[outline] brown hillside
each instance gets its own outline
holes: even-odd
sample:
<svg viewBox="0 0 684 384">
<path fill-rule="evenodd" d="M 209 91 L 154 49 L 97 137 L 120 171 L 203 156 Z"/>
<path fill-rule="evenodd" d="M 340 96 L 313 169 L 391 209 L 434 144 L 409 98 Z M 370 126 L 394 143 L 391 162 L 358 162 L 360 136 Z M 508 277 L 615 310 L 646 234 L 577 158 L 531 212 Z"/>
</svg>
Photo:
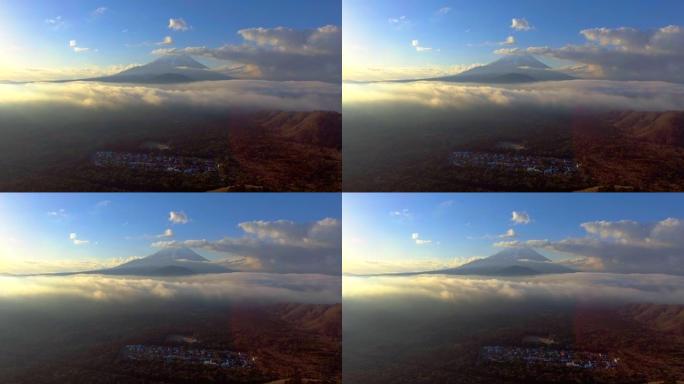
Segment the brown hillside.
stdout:
<svg viewBox="0 0 684 384">
<path fill-rule="evenodd" d="M 642 112 L 631 111 L 619 113 L 615 120 L 614 125 L 630 136 L 654 143 L 667 145 L 684 146 L 684 112 L 679 111 L 657 112 Z"/>
<path fill-rule="evenodd" d="M 341 304 L 327 305 L 286 304 L 281 307 L 279 312 L 282 319 L 297 326 L 302 329 L 336 338 L 341 337 L 342 329 L 341 330 L 342 314 Z"/>
<path fill-rule="evenodd" d="M 286 140 L 292 141 L 300 143 L 331 148 L 341 149 L 342 143 L 342 121 L 340 113 L 327 111 L 316 111 L 314 112 L 272 112 L 265 115 L 261 120 L 262 126 L 274 134 Z"/>
<path fill-rule="evenodd" d="M 621 313 L 625 316 L 633 319 L 652 329 L 664 332 L 675 333 L 684 336 L 684 305 L 648 304 L 635 304 L 624 307 Z"/>
</svg>

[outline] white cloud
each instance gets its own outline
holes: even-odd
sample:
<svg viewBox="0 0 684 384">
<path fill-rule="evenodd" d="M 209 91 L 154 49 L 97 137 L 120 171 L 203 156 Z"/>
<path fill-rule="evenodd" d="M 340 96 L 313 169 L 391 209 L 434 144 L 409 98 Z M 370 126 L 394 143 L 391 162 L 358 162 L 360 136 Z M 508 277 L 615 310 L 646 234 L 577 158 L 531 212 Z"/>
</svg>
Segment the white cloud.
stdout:
<svg viewBox="0 0 684 384">
<path fill-rule="evenodd" d="M 112 202 L 111 200 L 104 200 L 97 202 L 95 206 L 97 207 L 95 208 L 104 208 L 109 206 L 113 203 Z"/>
<path fill-rule="evenodd" d="M 411 238 L 415 243 L 417 245 L 424 245 L 431 244 L 432 242 L 432 240 L 421 239 L 419 233 L 412 233 Z"/>
<path fill-rule="evenodd" d="M 58 209 L 58 210 L 46 212 L 48 216 L 60 219 L 65 219 L 69 216 L 68 215 L 65 209 Z"/>
<path fill-rule="evenodd" d="M 341 226 L 339 220 L 326 218 L 315 222 L 301 223 L 286 220 L 268 221 L 253 221 L 240 223 L 239 227 L 245 234 L 241 237 L 227 237 L 214 241 L 204 239 L 179 241 L 159 241 L 152 245 L 156 247 L 184 247 L 197 248 L 224 253 L 233 258 L 238 257 L 245 261 L 240 266 L 246 266 L 252 270 L 283 273 L 314 273 L 341 274 Z"/>
<path fill-rule="evenodd" d="M 174 233 L 173 230 L 169 228 L 170 229 L 166 229 L 162 234 L 155 236 L 158 238 L 170 238 L 174 237 Z"/>
<path fill-rule="evenodd" d="M 188 217 L 184 212 L 180 211 L 173 211 L 169 212 L 169 217 L 168 219 L 171 223 L 176 224 L 185 224 L 189 222 L 189 218 Z"/>
<path fill-rule="evenodd" d="M 169 21 L 168 28 L 175 31 L 186 31 L 190 29 L 192 29 L 191 28 L 183 18 L 179 18 L 175 19 L 170 17 Z"/>
<path fill-rule="evenodd" d="M 404 220 L 409 220 L 413 218 L 413 216 L 409 210 L 409 209 L 404 208 L 404 209 L 392 211 L 389 213 L 391 217 L 398 218 Z"/>
<path fill-rule="evenodd" d="M 558 241 L 544 240 L 533 240 L 499 243 L 498 246 L 521 246 L 545 249 L 572 255 L 577 258 L 569 261 L 573 267 L 585 270 L 598 270 L 623 273 L 662 273 L 684 275 L 684 221 L 674 218 L 669 218 L 653 223 L 647 223 L 630 220 L 610 221 L 595 221 L 582 223 L 581 227 L 586 233 L 585 237 L 563 239 Z"/>
<path fill-rule="evenodd" d="M 523 212 L 513 211 L 512 214 L 511 221 L 516 224 L 528 224 L 532 221 L 531 220 L 530 216 L 525 212 Z"/>
<path fill-rule="evenodd" d="M 440 8 L 437 12 L 437 13 L 439 16 L 443 16 L 446 15 L 452 11 L 452 8 L 448 6 L 447 6 Z"/>
<path fill-rule="evenodd" d="M 69 236 L 69 240 L 71 240 L 73 244 L 78 246 L 80 245 L 84 245 L 89 244 L 89 241 L 87 240 L 78 239 L 78 237 L 76 233 L 70 233 Z"/>
<path fill-rule="evenodd" d="M 420 45 L 420 44 L 419 40 L 414 39 L 411 43 L 412 47 L 414 47 L 415 48 L 417 52 L 423 52 L 432 51 L 433 49 L 433 48 Z"/>
<path fill-rule="evenodd" d="M 499 43 L 501 45 L 512 45 L 516 44 L 516 40 L 514 36 L 508 36 L 505 40 Z"/>
<path fill-rule="evenodd" d="M 162 41 L 157 43 L 157 45 L 170 45 L 174 44 L 173 38 L 170 36 L 166 36 Z"/>
<path fill-rule="evenodd" d="M 517 48 L 502 48 L 498 49 L 493 52 L 494 53 L 498 55 L 511 55 L 518 54 L 524 52 L 524 51 L 519 48 L 515 47 Z"/>
<path fill-rule="evenodd" d="M 70 105 L 89 109 L 98 108 L 117 110 L 134 107 L 148 106 L 155 107 L 195 107 L 224 110 L 231 108 L 295 111 L 309 111 L 316 110 L 339 111 L 341 107 L 341 90 L 339 84 L 316 82 L 241 80 L 220 81 L 179 84 L 172 87 L 148 85 L 111 84 L 91 82 L 49 83 L 35 83 L 16 85 L 0 85 L 0 103 L 12 103 L 16 108 L 41 104 Z"/>
<path fill-rule="evenodd" d="M 502 54 L 523 53 L 548 56 L 558 59 L 571 61 L 582 64 L 585 68 L 580 72 L 587 76 L 606 79 L 623 80 L 658 81 L 684 82 L 684 27 L 670 25 L 658 29 L 644 30 L 626 27 L 616 28 L 593 28 L 579 31 L 587 42 L 583 45 L 567 45 L 561 48 L 541 47 L 529 47 L 525 49 L 512 51 L 501 51 Z"/>
<path fill-rule="evenodd" d="M 510 228 L 504 233 L 498 236 L 500 238 L 511 238 L 516 237 L 516 233 L 514 229 Z"/>
<path fill-rule="evenodd" d="M 519 247 L 524 246 L 524 242 L 523 242 L 516 240 L 512 240 L 508 241 L 500 241 L 493 243 L 493 246 L 498 247 Z"/>
<path fill-rule="evenodd" d="M 92 12 L 91 11 L 91 16 L 95 18 L 98 17 L 103 16 L 109 9 L 106 7 L 102 6 L 97 8 Z"/>
<path fill-rule="evenodd" d="M 68 25 L 62 16 L 55 16 L 57 17 L 45 19 L 44 22 L 53 29 L 56 30 L 60 30 L 66 28 Z"/>
<path fill-rule="evenodd" d="M 389 18 L 388 21 L 389 24 L 399 29 L 410 25 L 410 20 L 405 16 L 398 16 L 400 17 L 393 18 Z"/>
<path fill-rule="evenodd" d="M 517 31 L 528 31 L 532 29 L 534 29 L 533 28 L 527 20 L 523 18 L 513 18 L 511 24 L 511 28 Z"/>
<path fill-rule="evenodd" d="M 152 54 L 161 55 L 186 54 L 197 56 L 201 56 L 233 63 L 238 63 L 248 67 L 253 77 L 274 80 L 311 80 L 337 82 L 341 79 L 341 55 L 342 47 L 341 28 L 331 25 L 327 25 L 314 29 L 295 29 L 282 27 L 272 28 L 247 28 L 237 32 L 244 39 L 245 43 L 241 45 L 225 45 L 219 48 L 199 47 L 173 48 L 165 48 L 154 50 Z"/>
<path fill-rule="evenodd" d="M 90 51 L 90 48 L 80 47 L 78 45 L 76 40 L 70 40 L 69 43 L 69 47 L 73 49 L 74 52 L 79 53 Z"/>
</svg>

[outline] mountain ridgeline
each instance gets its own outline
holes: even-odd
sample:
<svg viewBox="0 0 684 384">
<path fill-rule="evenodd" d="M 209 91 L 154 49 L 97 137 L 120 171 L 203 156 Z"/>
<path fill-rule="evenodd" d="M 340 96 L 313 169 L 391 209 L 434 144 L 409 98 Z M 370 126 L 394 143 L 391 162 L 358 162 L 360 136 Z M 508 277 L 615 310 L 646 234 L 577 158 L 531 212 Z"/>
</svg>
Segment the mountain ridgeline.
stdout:
<svg viewBox="0 0 684 384">
<path fill-rule="evenodd" d="M 430 271 L 393 274 L 394 275 L 443 274 L 450 275 L 469 275 L 492 276 L 527 276 L 547 274 L 552 274 L 571 273 L 576 271 L 554 262 L 530 248 L 508 248 L 486 258 L 475 260 L 454 268 L 450 268 Z"/>
<path fill-rule="evenodd" d="M 230 80 L 231 77 L 216 71 L 214 71 L 187 55 L 170 55 L 163 56 L 152 62 L 144 65 L 131 68 L 114 75 L 87 79 L 83 79 L 83 81 L 94 81 L 116 83 L 161 84 L 184 83 L 202 81 L 211 81 Z"/>
<path fill-rule="evenodd" d="M 489 83 L 496 84 L 519 83 L 524 83 L 544 81 L 554 81 L 571 80 L 576 78 L 553 69 L 540 61 L 531 55 L 507 55 L 489 64 L 477 67 L 455 75 L 446 76 L 424 79 L 430 81 L 458 82 L 465 83 Z"/>
<path fill-rule="evenodd" d="M 185 276 L 190 275 L 233 272 L 232 270 L 216 262 L 212 262 L 188 248 L 166 248 L 144 258 L 133 260 L 115 267 L 106 269 L 91 271 L 85 273 L 112 275 L 151 276 Z"/>
</svg>

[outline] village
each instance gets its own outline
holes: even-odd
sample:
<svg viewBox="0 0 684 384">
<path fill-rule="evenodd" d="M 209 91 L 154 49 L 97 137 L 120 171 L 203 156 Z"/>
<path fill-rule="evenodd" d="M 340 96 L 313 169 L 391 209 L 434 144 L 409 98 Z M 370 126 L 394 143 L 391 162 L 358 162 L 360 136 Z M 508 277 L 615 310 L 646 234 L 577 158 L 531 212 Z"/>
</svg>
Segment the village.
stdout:
<svg viewBox="0 0 684 384">
<path fill-rule="evenodd" d="M 617 366 L 619 359 L 611 357 L 607 354 L 603 353 L 599 353 L 540 347 L 489 346 L 483 346 L 480 353 L 481 359 L 487 362 L 500 363 L 525 363 L 529 365 L 540 365 L 560 367 L 591 369 L 611 369 Z"/>
<path fill-rule="evenodd" d="M 123 167 L 135 169 L 142 169 L 150 171 L 154 171 L 195 175 L 218 172 L 218 165 L 213 160 L 190 157 L 142 153 L 117 152 L 109 151 L 97 151 L 93 157 L 93 164 L 99 167 Z"/>
<path fill-rule="evenodd" d="M 134 345 L 126 345 L 122 351 L 122 356 L 125 360 L 134 361 L 173 363 L 181 363 L 193 365 L 200 365 L 218 367 L 226 369 L 245 368 L 251 367 L 256 359 L 244 353 L 224 350 L 195 349 L 187 348 L 180 346 L 163 346 L 136 344 Z"/>
<path fill-rule="evenodd" d="M 578 172 L 581 164 L 573 160 L 560 158 L 504 153 L 477 152 L 475 151 L 456 151 L 451 154 L 449 160 L 452 165 L 460 167 L 474 167 L 490 169 L 501 169 L 519 171 L 524 171 L 531 174 L 556 175 L 572 175 Z"/>
</svg>

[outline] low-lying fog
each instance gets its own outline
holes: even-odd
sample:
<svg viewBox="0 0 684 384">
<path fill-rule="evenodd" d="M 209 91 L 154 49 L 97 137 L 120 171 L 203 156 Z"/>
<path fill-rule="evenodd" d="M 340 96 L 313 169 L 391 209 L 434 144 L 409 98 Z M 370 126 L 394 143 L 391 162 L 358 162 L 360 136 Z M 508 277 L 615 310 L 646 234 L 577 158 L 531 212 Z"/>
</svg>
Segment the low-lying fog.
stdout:
<svg viewBox="0 0 684 384">
<path fill-rule="evenodd" d="M 645 110 L 649 111 L 684 110 L 684 85 L 664 82 L 589 80 L 574 80 L 572 81 L 542 82 L 506 85 L 490 85 L 426 81 L 399 83 L 386 82 L 361 84 L 357 83 L 344 83 L 343 88 L 343 103 L 346 111 L 371 106 L 381 106 L 403 108 L 407 106 L 428 107 L 436 110 L 443 109 L 465 110 L 489 106 L 515 108 L 555 108 L 565 109 L 584 108 L 592 110 Z"/>
<path fill-rule="evenodd" d="M 572 273 L 568 274 L 508 278 L 437 275 L 363 277 L 344 276 L 343 294 L 345 303 L 372 303 L 380 306 L 389 305 L 402 307 L 409 311 L 416 302 L 444 303 L 450 305 L 502 302 L 522 303 L 528 301 L 555 301 L 573 303 L 579 302 L 590 303 L 621 303 L 642 302 L 672 304 L 684 304 L 684 276 L 657 274 Z"/>
<path fill-rule="evenodd" d="M 95 82 L 41 83 L 11 84 L 0 84 L 0 106 L 16 108 L 21 107 L 61 105 L 90 108 L 116 109 L 134 106 L 199 107 L 206 107 L 214 109 L 226 109 L 237 108 L 265 110 L 323 110 L 340 111 L 341 90 L 338 84 L 310 81 L 292 81 L 228 80 L 226 81 L 200 82 L 168 85 L 149 85 L 115 84 Z"/>
<path fill-rule="evenodd" d="M 344 277 L 343 311 L 343 331 L 344 371 L 349 382 L 365 382 L 372 377 L 380 378 L 376 382 L 450 382 L 458 377 L 473 383 L 498 382 L 502 379 L 501 366 L 480 366 L 478 358 L 481 346 L 517 343 L 525 336 L 534 335 L 551 338 L 566 348 L 572 348 L 573 343 L 602 343 L 602 336 L 610 343 L 632 346 L 637 338 L 643 345 L 645 337 L 625 331 L 624 320 L 617 317 L 625 304 L 640 303 L 684 304 L 684 277 L 664 275 L 589 273 L 574 274 L 511 278 L 471 277 L 432 275 L 405 277 Z M 543 378 L 536 381 L 530 379 L 537 370 L 508 371 L 507 382 L 545 382 Z M 572 371 L 554 370 L 553 378 L 565 383 Z M 642 360 L 629 359 L 621 369 L 637 369 Z M 615 332 L 594 331 L 603 327 L 610 330 L 612 320 L 616 328 Z M 586 370 L 584 380 L 588 380 L 594 371 Z M 654 359 L 660 358 L 657 354 L 647 356 Z"/>
<path fill-rule="evenodd" d="M 226 303 L 339 303 L 341 299 L 341 277 L 337 276 L 313 274 L 282 274 L 235 272 L 236 273 L 199 275 L 187 277 L 167 278 L 117 277 L 97 275 L 8 277 L 0 277 L 0 305 L 20 302 L 24 303 L 67 300 L 72 301 L 91 301 L 119 303 L 136 303 L 153 301 L 162 302 L 173 302 L 192 301 Z"/>
</svg>

